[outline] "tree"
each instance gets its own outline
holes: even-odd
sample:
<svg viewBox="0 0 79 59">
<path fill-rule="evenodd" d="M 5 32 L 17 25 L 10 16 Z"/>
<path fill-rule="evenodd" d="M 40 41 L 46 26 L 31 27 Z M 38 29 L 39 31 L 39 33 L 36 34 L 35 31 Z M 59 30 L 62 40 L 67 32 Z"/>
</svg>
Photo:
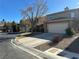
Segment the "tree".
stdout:
<svg viewBox="0 0 79 59">
<path fill-rule="evenodd" d="M 16 31 L 19 32 L 20 31 L 20 27 L 19 24 L 16 24 Z"/>
<path fill-rule="evenodd" d="M 23 32 L 27 31 L 26 30 L 26 22 L 23 18 L 21 21 L 20 19 L 20 26 L 21 26 L 20 30 Z"/>
<path fill-rule="evenodd" d="M 21 11 L 23 18 L 23 19 L 27 19 L 26 18 L 30 20 L 31 24 L 31 31 L 32 33 L 34 28 L 35 28 L 38 21 L 38 17 L 42 16 L 46 14 L 48 8 L 47 7 L 46 0 L 35 0 L 35 3 L 29 6 Z"/>
<path fill-rule="evenodd" d="M 3 28 L 3 32 L 6 32 L 7 30 L 7 26 L 5 21 Z"/>
<path fill-rule="evenodd" d="M 2 23 L 5 23 L 6 22 L 5 19 L 2 19 Z"/>
<path fill-rule="evenodd" d="M 7 25 L 5 19 L 2 19 L 2 23 L 4 24 L 3 28 L 3 32 L 6 32 L 7 30 Z"/>
<path fill-rule="evenodd" d="M 14 20 L 12 23 L 12 27 L 13 31 L 14 32 L 18 31 L 16 29 L 16 24 Z"/>
<path fill-rule="evenodd" d="M 26 19 L 22 19 L 21 21 L 20 19 L 20 27 L 21 25 L 20 30 L 25 32 L 30 30 L 31 26 L 31 25 L 30 21 Z M 23 31 L 23 27 L 25 27 L 24 29 Z"/>
</svg>

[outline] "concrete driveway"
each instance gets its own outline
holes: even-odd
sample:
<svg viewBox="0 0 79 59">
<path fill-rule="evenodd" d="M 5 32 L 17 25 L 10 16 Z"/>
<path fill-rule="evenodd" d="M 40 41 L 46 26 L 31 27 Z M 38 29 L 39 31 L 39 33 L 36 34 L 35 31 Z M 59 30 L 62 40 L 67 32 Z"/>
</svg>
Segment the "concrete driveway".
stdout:
<svg viewBox="0 0 79 59">
<path fill-rule="evenodd" d="M 20 39 L 15 40 L 19 42 L 19 44 L 22 44 L 33 47 L 39 46 L 39 45 L 50 42 L 51 39 L 53 39 L 53 36 L 58 34 L 48 33 L 44 33 L 40 34 L 27 37 Z"/>
</svg>

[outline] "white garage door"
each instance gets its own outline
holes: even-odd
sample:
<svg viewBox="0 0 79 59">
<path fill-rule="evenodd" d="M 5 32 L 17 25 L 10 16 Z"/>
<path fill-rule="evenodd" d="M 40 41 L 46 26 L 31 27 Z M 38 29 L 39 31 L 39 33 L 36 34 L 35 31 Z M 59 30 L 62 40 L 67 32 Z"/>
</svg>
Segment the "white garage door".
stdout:
<svg viewBox="0 0 79 59">
<path fill-rule="evenodd" d="M 55 33 L 65 33 L 66 28 L 67 30 L 68 24 L 67 22 L 61 22 L 59 23 L 51 23 L 47 24 L 47 26 L 48 32 Z"/>
</svg>

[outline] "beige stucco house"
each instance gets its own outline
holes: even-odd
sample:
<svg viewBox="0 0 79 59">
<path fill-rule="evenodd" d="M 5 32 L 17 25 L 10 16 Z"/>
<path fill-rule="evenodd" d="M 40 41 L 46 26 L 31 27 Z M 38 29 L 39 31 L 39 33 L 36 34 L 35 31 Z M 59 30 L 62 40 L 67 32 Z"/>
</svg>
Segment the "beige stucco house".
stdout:
<svg viewBox="0 0 79 59">
<path fill-rule="evenodd" d="M 13 31 L 11 24 L 12 23 L 7 22 L 9 23 L 0 22 L 0 32 L 13 32 L 12 29 Z"/>
<path fill-rule="evenodd" d="M 1 32 L 6 28 L 3 27 L 4 25 L 5 24 L 0 22 L 0 32 Z"/>
<path fill-rule="evenodd" d="M 74 30 L 78 32 L 79 28 L 79 22 L 78 24 L 79 20 L 79 8 L 75 9 L 69 9 L 67 6 L 64 10 L 64 11 L 59 12 L 51 14 L 48 14 L 47 16 L 47 20 L 48 18 L 46 29 L 47 27 L 47 32 L 56 33 L 65 33 L 65 31 L 68 27 L 72 27 Z"/>
<path fill-rule="evenodd" d="M 46 27 L 47 17 L 46 16 L 42 16 L 38 18 L 37 27 L 38 28 L 40 32 L 45 32 L 47 31 Z M 43 30 L 44 31 L 42 31 L 42 30 Z"/>
</svg>

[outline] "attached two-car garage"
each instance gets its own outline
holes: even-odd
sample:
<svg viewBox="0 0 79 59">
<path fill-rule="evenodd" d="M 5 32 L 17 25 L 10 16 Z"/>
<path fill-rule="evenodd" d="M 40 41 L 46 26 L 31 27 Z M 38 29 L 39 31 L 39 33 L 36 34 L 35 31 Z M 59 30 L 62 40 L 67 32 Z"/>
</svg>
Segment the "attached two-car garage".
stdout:
<svg viewBox="0 0 79 59">
<path fill-rule="evenodd" d="M 60 21 L 56 20 L 58 21 L 52 21 L 47 23 L 47 28 L 48 32 L 55 33 L 65 33 L 65 31 L 68 27 L 69 25 L 69 21 L 65 20 L 58 20 Z"/>
</svg>

